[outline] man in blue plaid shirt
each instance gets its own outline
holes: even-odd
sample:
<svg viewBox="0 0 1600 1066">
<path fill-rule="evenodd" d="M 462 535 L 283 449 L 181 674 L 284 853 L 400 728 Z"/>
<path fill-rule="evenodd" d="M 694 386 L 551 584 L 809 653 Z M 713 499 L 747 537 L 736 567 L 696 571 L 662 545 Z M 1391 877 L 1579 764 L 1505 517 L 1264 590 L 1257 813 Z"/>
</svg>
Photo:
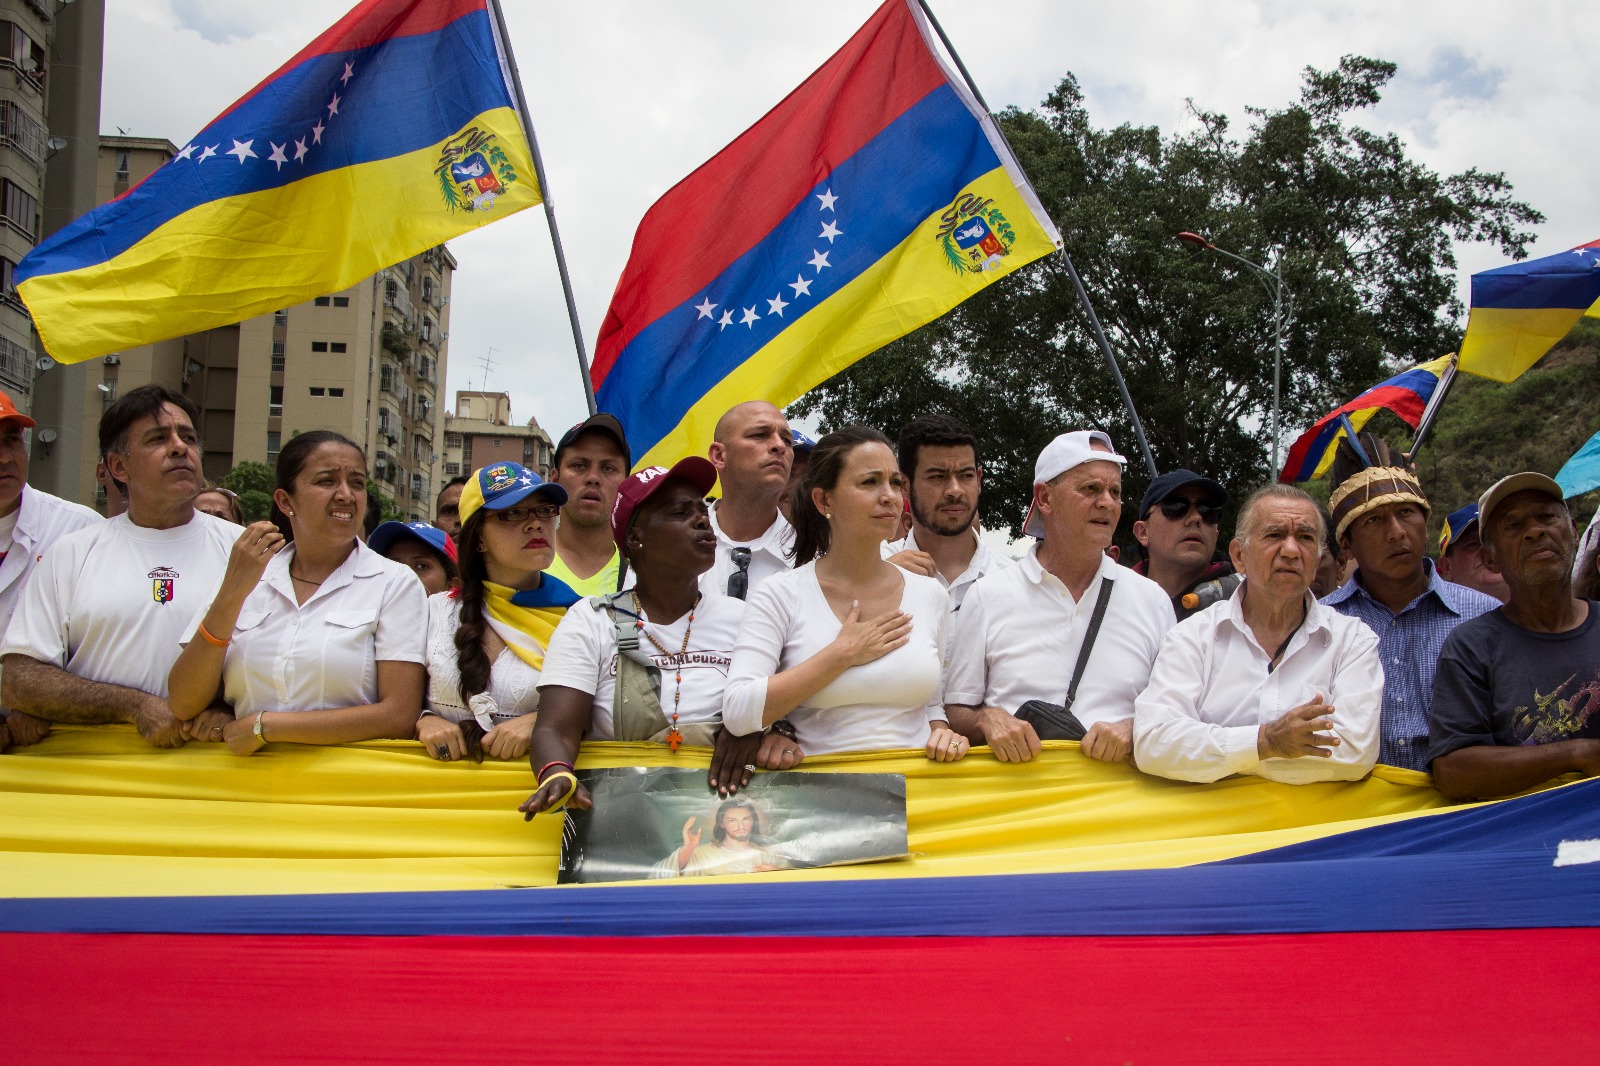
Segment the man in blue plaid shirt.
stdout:
<svg viewBox="0 0 1600 1066">
<path fill-rule="evenodd" d="M 1429 712 L 1440 650 L 1454 627 L 1499 606 L 1494 598 L 1440 578 L 1425 550 L 1429 505 L 1413 472 L 1380 441 L 1364 438 L 1375 465 L 1364 465 L 1343 440 L 1329 504 L 1340 548 L 1358 562 L 1352 579 L 1320 601 L 1341 613 L 1362 620 L 1377 634 L 1384 675 L 1379 763 L 1422 771 L 1428 770 Z M 1349 475 L 1340 479 L 1341 465 Z"/>
</svg>

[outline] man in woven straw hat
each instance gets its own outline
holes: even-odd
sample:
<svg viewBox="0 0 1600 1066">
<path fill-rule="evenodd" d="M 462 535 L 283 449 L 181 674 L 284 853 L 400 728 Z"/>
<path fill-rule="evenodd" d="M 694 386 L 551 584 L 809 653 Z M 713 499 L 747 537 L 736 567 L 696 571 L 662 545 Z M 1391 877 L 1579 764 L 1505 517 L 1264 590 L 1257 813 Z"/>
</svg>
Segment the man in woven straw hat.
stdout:
<svg viewBox="0 0 1600 1066">
<path fill-rule="evenodd" d="M 1456 625 L 1500 606 L 1497 600 L 1439 577 L 1425 551 L 1429 505 L 1408 459 L 1381 440 L 1364 434 L 1359 449 L 1348 438 L 1341 440 L 1332 472 L 1335 487 L 1328 502 L 1337 541 L 1345 555 L 1354 557 L 1358 569 L 1344 585 L 1321 601 L 1335 610 L 1363 621 L 1376 632 L 1385 675 L 1379 763 L 1422 771 L 1428 768 L 1429 711 L 1440 649 Z"/>
</svg>

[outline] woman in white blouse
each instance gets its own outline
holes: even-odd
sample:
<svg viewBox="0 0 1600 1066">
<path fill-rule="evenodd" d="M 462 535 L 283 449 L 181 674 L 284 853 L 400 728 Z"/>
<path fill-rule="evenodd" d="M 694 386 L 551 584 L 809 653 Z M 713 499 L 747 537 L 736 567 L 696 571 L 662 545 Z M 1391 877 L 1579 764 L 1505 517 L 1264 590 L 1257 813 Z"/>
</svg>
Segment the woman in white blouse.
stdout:
<svg viewBox="0 0 1600 1066">
<path fill-rule="evenodd" d="M 520 759 L 527 755 L 539 705 L 538 690 L 547 647 L 557 624 L 578 596 L 569 586 L 545 572 L 555 558 L 554 541 L 561 506 L 568 500 L 565 490 L 519 464 L 506 462 L 479 469 L 468 480 L 457 503 L 462 522 L 458 547 L 460 588 L 428 598 L 427 659 L 429 676 L 427 708 L 417 723 L 417 737 L 429 755 L 442 761 L 470 758 Z"/>
<path fill-rule="evenodd" d="M 331 430 L 298 434 L 282 450 L 278 458 L 273 522 L 250 525 L 235 543 L 219 592 L 197 617 L 169 677 L 169 704 L 176 718 L 188 721 L 220 699 L 230 704 L 236 717 L 221 737 L 235 754 L 250 755 L 269 742 L 335 744 L 370 739 L 411 737 L 420 710 L 423 686 L 423 589 L 409 570 L 372 552 L 360 539 L 366 502 L 366 456 L 356 444 Z"/>
<path fill-rule="evenodd" d="M 793 727 L 804 754 L 922 747 L 930 759 L 953 762 L 967 752 L 967 741 L 947 727 L 942 702 L 941 655 L 948 618 L 948 595 L 936 580 L 903 570 L 881 558 L 881 545 L 896 534 L 903 509 L 904 481 L 886 437 L 865 426 L 848 426 L 819 440 L 793 502 L 797 568 L 765 580 L 751 595 L 730 672 L 723 713 L 725 726 L 735 734 L 750 734 L 784 717 Z"/>
</svg>

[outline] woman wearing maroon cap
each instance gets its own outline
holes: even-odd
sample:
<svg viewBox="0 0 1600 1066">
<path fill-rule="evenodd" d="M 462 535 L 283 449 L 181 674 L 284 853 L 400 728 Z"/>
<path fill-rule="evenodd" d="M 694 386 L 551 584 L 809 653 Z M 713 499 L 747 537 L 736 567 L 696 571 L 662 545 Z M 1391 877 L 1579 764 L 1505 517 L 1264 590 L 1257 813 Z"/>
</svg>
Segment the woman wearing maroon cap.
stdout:
<svg viewBox="0 0 1600 1066">
<path fill-rule="evenodd" d="M 560 807 L 567 800 L 586 809 L 591 801 L 571 772 L 582 739 L 659 742 L 676 751 L 681 745 L 712 746 L 721 722 L 722 694 L 743 614 L 744 602 L 727 596 L 701 597 L 698 578 L 713 565 L 717 544 L 704 498 L 716 481 L 716 470 L 704 458 L 690 457 L 669 469 L 657 466 L 638 472 L 622 483 L 612 517 L 613 536 L 633 580 L 615 595 L 592 598 L 569 611 L 551 640 L 540 685 L 540 717 L 534 733 L 532 761 L 539 787 L 520 808 L 526 816 Z M 737 755 L 723 744 L 713 762 L 711 785 L 731 790 L 747 781 L 753 746 Z"/>
</svg>

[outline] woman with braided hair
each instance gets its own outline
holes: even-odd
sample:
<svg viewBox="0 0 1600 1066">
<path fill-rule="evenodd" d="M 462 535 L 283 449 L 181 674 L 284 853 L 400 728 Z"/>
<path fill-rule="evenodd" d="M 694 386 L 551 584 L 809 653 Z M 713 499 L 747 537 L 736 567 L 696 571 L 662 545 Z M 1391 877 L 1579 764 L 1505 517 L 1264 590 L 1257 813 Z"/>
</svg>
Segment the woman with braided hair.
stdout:
<svg viewBox="0 0 1600 1066">
<path fill-rule="evenodd" d="M 458 501 L 462 523 L 458 548 L 460 588 L 429 598 L 427 653 L 429 673 L 427 706 L 417 724 L 417 738 L 430 756 L 443 761 L 472 758 L 520 759 L 528 754 L 538 706 L 538 688 L 546 650 L 558 622 L 579 596 L 567 585 L 544 572 L 554 559 L 554 535 L 566 491 L 516 463 L 504 462 L 475 471 Z"/>
</svg>

